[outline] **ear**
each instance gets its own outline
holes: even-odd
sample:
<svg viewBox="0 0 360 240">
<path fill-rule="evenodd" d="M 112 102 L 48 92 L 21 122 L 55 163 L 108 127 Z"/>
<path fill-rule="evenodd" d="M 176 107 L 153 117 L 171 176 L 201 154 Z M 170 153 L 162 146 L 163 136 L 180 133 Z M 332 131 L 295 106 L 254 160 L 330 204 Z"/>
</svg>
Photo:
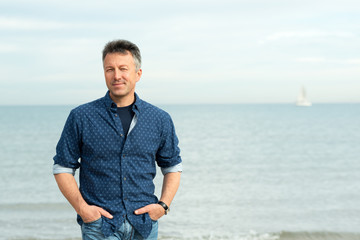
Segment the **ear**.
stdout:
<svg viewBox="0 0 360 240">
<path fill-rule="evenodd" d="M 142 69 L 140 68 L 136 73 L 137 77 L 136 81 L 137 83 L 140 79 L 142 75 Z"/>
</svg>

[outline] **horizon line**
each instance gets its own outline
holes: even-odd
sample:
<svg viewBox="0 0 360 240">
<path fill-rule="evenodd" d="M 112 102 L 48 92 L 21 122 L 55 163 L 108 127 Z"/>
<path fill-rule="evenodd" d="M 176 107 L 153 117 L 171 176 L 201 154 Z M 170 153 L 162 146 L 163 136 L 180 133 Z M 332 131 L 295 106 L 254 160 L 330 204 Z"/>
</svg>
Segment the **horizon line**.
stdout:
<svg viewBox="0 0 360 240">
<path fill-rule="evenodd" d="M 150 104 L 157 105 L 208 105 L 292 105 L 296 106 L 296 102 L 244 102 L 240 103 L 152 103 Z M 11 107 L 22 106 L 20 107 L 42 106 L 46 107 L 47 106 L 79 106 L 87 103 L 82 103 L 80 104 L 0 104 L 0 107 Z M 360 104 L 360 101 L 349 102 L 345 101 L 343 102 L 312 102 L 313 105 L 330 104 Z"/>
</svg>

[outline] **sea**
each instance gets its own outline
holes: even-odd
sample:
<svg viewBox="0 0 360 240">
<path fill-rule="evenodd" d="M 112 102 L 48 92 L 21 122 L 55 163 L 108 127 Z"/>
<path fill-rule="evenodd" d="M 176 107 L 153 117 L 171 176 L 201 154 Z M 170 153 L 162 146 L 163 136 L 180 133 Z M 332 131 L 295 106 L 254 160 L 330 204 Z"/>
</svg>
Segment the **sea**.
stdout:
<svg viewBox="0 0 360 240">
<path fill-rule="evenodd" d="M 292 104 L 169 105 L 159 105 L 172 116 L 180 142 L 183 170 L 180 188 L 172 204 L 170 213 L 159 220 L 159 240 L 305 240 L 360 239 L 360 104 L 315 104 L 311 107 L 297 107 Z M 74 106 L 0 106 L 0 239 L 13 240 L 80 240 L 81 236 L 75 212 L 59 191 L 52 173 L 53 158 L 56 145 L 69 112 Z M 155 180 L 157 196 L 161 191 L 162 175 L 159 170 Z"/>
</svg>

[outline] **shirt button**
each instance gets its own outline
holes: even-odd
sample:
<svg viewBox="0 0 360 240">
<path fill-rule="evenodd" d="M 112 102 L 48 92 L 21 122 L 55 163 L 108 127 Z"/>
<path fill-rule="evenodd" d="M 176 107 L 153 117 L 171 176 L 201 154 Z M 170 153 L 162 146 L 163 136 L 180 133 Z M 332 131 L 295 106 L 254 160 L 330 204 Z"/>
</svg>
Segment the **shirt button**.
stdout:
<svg viewBox="0 0 360 240">
<path fill-rule="evenodd" d="M 121 137 L 123 137 L 123 134 L 120 134 Z"/>
<path fill-rule="evenodd" d="M 125 154 L 123 154 L 122 156 L 124 159 L 125 155 Z"/>
<path fill-rule="evenodd" d="M 117 114 L 115 114 L 115 117 L 117 117 Z"/>
<path fill-rule="evenodd" d="M 126 177 L 124 177 L 124 181 L 126 181 Z"/>
</svg>

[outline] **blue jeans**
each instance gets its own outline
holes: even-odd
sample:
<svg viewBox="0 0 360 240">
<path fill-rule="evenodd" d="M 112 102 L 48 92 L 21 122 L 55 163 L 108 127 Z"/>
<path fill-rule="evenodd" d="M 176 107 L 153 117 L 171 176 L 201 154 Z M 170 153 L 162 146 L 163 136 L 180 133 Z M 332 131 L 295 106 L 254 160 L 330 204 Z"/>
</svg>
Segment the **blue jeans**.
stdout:
<svg viewBox="0 0 360 240">
<path fill-rule="evenodd" d="M 119 229 L 119 230 L 114 233 L 114 234 L 110 236 L 105 238 L 101 230 L 102 222 L 102 218 L 90 223 L 83 223 L 81 227 L 82 235 L 82 239 L 85 240 L 157 240 L 158 230 L 158 223 L 157 221 L 153 221 L 152 225 L 152 229 L 150 234 L 147 238 L 143 238 L 132 226 L 126 219 Z"/>
</svg>

